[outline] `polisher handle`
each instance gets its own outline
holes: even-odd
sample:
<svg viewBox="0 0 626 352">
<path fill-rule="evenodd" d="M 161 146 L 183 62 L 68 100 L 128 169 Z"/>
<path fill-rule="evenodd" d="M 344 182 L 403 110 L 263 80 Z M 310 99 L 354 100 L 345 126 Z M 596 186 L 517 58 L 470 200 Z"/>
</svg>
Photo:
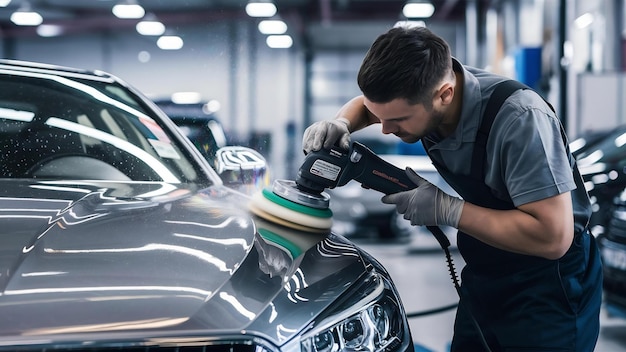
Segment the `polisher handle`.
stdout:
<svg viewBox="0 0 626 352">
<path fill-rule="evenodd" d="M 408 176 L 405 170 L 399 168 L 385 161 L 364 145 L 358 142 L 353 142 L 350 151 L 349 162 L 344 171 L 339 182 L 339 186 L 347 183 L 350 179 L 354 179 L 362 184 L 363 187 L 370 188 L 385 194 L 391 194 L 414 189 L 418 187 Z M 450 244 L 449 240 L 442 230 L 437 226 L 426 226 L 428 230 L 432 233 L 443 249 L 448 248 Z"/>
<path fill-rule="evenodd" d="M 342 185 L 353 179 L 361 183 L 364 188 L 370 188 L 385 194 L 391 194 L 416 188 L 418 186 L 406 175 L 406 171 L 395 166 L 387 162 L 377 155 L 366 146 L 358 142 L 353 142 L 350 149 L 349 162 L 341 176 L 340 185 Z"/>
</svg>

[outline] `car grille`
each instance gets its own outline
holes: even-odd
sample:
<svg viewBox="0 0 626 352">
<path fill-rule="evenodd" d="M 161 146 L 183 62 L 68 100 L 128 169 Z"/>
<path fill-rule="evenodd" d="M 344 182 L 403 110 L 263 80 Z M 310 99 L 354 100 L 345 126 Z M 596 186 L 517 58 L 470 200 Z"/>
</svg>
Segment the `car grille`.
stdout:
<svg viewBox="0 0 626 352">
<path fill-rule="evenodd" d="M 11 349 L 12 351 L 33 352 L 117 352 L 121 351 L 128 352 L 271 352 L 271 350 L 258 345 L 252 345 L 248 343 L 236 343 L 204 345 L 197 345 L 173 346 L 169 345 L 165 346 L 159 346 L 155 345 L 145 346 L 129 345 L 122 343 L 104 346 L 92 346 L 88 347 L 84 346 L 49 346 L 43 347 L 39 346 L 35 347 L 33 346 Z M 0 350 L 5 351 L 1 347 Z"/>
<path fill-rule="evenodd" d="M 91 348 L 81 348 L 45 349 L 41 351 L 68 352 L 114 352 L 118 351 L 137 352 L 216 352 L 267 352 L 267 350 L 257 346 L 243 345 L 230 345 L 226 346 L 222 345 L 223 346 L 191 346 L 171 347 L 153 346 L 131 347 L 113 347 Z"/>
</svg>

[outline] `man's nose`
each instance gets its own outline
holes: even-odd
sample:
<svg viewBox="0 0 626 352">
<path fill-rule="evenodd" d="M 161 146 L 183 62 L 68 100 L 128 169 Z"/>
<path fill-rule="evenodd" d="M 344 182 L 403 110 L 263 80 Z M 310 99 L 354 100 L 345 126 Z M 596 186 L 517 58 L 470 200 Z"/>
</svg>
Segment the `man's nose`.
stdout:
<svg viewBox="0 0 626 352">
<path fill-rule="evenodd" d="M 393 124 L 386 122 L 381 122 L 382 128 L 382 133 L 385 134 L 390 134 L 395 132 L 396 130 L 396 129 L 393 125 Z"/>
</svg>

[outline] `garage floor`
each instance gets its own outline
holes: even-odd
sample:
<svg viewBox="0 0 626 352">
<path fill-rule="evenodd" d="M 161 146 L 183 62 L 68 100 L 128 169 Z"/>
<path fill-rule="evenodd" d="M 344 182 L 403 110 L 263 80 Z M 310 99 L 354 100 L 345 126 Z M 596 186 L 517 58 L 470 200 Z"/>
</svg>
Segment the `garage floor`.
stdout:
<svg viewBox="0 0 626 352">
<path fill-rule="evenodd" d="M 352 238 L 352 240 L 378 259 L 388 270 L 397 286 L 405 306 L 406 313 L 417 313 L 439 307 L 444 307 L 457 302 L 457 295 L 449 274 L 443 253 L 429 233 L 419 231 L 413 235 L 409 241 L 399 242 L 380 242 L 373 236 L 362 238 Z M 452 335 L 452 331 L 455 309 L 432 315 L 415 317 L 409 320 L 414 341 L 416 342 L 416 351 L 433 352 L 447 352 Z M 599 340 L 595 352 L 626 351 L 626 321 L 618 318 L 610 318 L 603 312 L 601 319 L 601 330 Z M 458 274 L 463 265 L 463 261 L 457 251 L 452 251 L 456 269 Z"/>
</svg>

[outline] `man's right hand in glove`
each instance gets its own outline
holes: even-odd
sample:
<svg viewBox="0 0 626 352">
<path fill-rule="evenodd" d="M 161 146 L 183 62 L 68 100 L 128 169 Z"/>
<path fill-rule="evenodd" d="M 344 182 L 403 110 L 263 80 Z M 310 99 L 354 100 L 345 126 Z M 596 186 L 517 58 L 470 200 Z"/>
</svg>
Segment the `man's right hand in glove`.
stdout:
<svg viewBox="0 0 626 352">
<path fill-rule="evenodd" d="M 341 148 L 347 150 L 349 149 L 350 139 L 350 133 L 349 128 L 350 124 L 348 120 L 342 117 L 335 119 L 316 122 L 307 128 L 304 133 L 302 142 L 304 153 L 307 154 L 312 151 L 320 150 L 321 148 L 328 149 L 332 148 L 336 143 Z"/>
<path fill-rule="evenodd" d="M 461 198 L 450 196 L 434 185 L 420 176 L 413 169 L 406 167 L 406 174 L 418 187 L 414 189 L 387 195 L 381 199 L 383 203 L 390 204 L 394 204 L 398 213 L 403 214 L 404 219 L 409 220 L 413 226 L 425 226 L 446 225 L 458 228 L 458 226 L 465 202 Z"/>
</svg>

